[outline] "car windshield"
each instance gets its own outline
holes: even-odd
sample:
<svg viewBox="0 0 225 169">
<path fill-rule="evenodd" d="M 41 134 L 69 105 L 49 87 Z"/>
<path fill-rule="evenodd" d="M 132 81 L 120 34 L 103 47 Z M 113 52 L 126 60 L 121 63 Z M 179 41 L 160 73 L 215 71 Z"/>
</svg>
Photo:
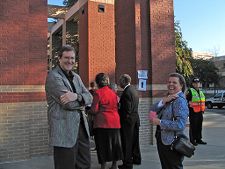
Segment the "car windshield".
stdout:
<svg viewBox="0 0 225 169">
<path fill-rule="evenodd" d="M 213 97 L 216 98 L 220 98 L 222 95 L 222 93 L 218 93 Z"/>
</svg>

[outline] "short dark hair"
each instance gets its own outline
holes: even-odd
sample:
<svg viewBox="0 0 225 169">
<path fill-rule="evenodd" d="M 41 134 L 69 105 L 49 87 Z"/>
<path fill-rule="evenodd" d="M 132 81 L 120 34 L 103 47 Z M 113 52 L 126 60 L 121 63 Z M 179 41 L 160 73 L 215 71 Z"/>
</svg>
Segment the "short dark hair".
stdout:
<svg viewBox="0 0 225 169">
<path fill-rule="evenodd" d="M 61 58 L 62 56 L 64 51 L 73 51 L 75 54 L 75 50 L 72 46 L 68 45 L 66 45 L 62 46 L 62 47 L 58 53 L 58 57 Z"/>
<path fill-rule="evenodd" d="M 90 87 L 94 88 L 95 86 L 95 82 L 91 82 L 90 85 Z"/>
<path fill-rule="evenodd" d="M 110 85 L 109 84 L 109 76 L 107 74 L 103 73 L 98 73 L 100 74 L 97 74 L 95 78 L 96 84 L 97 84 L 99 88 L 106 86 Z"/>
<path fill-rule="evenodd" d="M 186 83 L 185 79 L 181 74 L 177 73 L 172 73 L 168 76 L 171 77 L 177 77 L 179 80 L 179 82 L 182 86 L 182 92 L 185 92 L 186 88 Z"/>
</svg>

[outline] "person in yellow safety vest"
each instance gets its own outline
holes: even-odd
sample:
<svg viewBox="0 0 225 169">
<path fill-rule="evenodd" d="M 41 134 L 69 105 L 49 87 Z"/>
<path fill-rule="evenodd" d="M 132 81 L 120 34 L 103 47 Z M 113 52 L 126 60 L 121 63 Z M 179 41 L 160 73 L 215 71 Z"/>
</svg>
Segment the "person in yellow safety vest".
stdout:
<svg viewBox="0 0 225 169">
<path fill-rule="evenodd" d="M 200 86 L 200 82 L 199 78 L 196 77 L 192 79 L 192 84 L 190 88 L 188 90 L 186 94 L 186 98 L 189 104 L 189 123 L 190 121 L 189 132 L 190 141 L 193 145 L 197 146 L 199 144 L 208 144 L 202 140 L 202 130 L 203 114 L 205 110 L 205 97 L 203 93 L 199 88 Z"/>
<path fill-rule="evenodd" d="M 199 94 L 198 91 L 196 89 L 192 88 L 190 88 L 192 96 L 192 100 L 189 102 L 189 106 L 193 108 L 193 111 L 197 113 L 200 112 L 204 112 L 205 110 L 205 97 L 202 91 L 199 91 Z"/>
</svg>

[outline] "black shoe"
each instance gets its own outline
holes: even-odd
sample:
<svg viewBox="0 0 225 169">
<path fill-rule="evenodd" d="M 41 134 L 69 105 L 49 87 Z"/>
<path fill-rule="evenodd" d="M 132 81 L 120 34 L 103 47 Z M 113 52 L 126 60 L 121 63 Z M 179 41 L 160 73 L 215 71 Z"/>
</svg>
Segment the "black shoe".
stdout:
<svg viewBox="0 0 225 169">
<path fill-rule="evenodd" d="M 198 145 L 199 144 L 194 141 L 191 141 L 191 143 L 195 146 L 196 146 Z"/>
<path fill-rule="evenodd" d="M 195 146 L 197 146 L 198 145 L 196 141 L 194 140 L 190 140 L 191 143 Z"/>
<path fill-rule="evenodd" d="M 119 169 L 123 169 L 124 166 L 122 165 L 118 165 L 118 167 Z"/>
<path fill-rule="evenodd" d="M 133 166 L 128 166 L 122 165 L 118 165 L 118 168 L 121 169 L 133 169 Z"/>
<path fill-rule="evenodd" d="M 208 143 L 201 140 L 197 140 L 196 142 L 197 144 L 201 144 L 206 145 Z"/>
<path fill-rule="evenodd" d="M 141 165 L 141 159 L 139 158 L 135 158 L 137 159 L 133 159 L 133 164 L 137 165 Z"/>
</svg>

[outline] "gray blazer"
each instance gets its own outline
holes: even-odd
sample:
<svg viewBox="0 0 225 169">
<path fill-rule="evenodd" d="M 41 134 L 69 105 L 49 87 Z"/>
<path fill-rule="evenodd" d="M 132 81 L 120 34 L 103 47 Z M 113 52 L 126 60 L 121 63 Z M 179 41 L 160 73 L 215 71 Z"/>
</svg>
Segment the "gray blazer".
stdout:
<svg viewBox="0 0 225 169">
<path fill-rule="evenodd" d="M 73 92 L 72 88 L 68 80 L 60 68 L 58 66 L 48 73 L 46 80 L 45 88 L 48 107 L 48 118 L 50 130 L 50 145 L 54 146 L 65 147 L 69 148 L 74 146 L 76 142 L 78 134 L 80 121 L 80 115 L 84 116 L 83 117 L 86 130 L 89 137 L 89 130 L 87 121 L 86 116 L 84 111 L 85 109 L 85 105 L 90 105 L 92 102 L 92 96 L 89 92 L 85 87 L 79 75 L 73 72 L 74 76 L 73 81 L 77 94 L 79 94 L 83 97 L 84 103 L 83 105 L 77 101 L 70 102 L 64 105 L 60 102 L 60 96 L 64 94 L 65 90 Z"/>
<path fill-rule="evenodd" d="M 161 116 L 161 121 L 160 125 L 161 131 L 161 139 L 163 144 L 165 145 L 169 145 L 173 142 L 174 138 L 174 133 L 175 131 L 177 135 L 182 134 L 184 134 L 184 132 L 186 125 L 187 120 L 189 113 L 187 102 L 185 97 L 184 93 L 181 92 L 178 94 L 178 98 L 172 102 L 167 104 L 162 108 L 163 107 L 158 107 L 158 103 L 155 104 L 153 108 L 153 110 L 159 112 L 160 108 L 161 109 L 160 114 L 162 114 L 157 116 Z M 173 117 L 176 117 L 176 120 L 173 120 Z"/>
</svg>

